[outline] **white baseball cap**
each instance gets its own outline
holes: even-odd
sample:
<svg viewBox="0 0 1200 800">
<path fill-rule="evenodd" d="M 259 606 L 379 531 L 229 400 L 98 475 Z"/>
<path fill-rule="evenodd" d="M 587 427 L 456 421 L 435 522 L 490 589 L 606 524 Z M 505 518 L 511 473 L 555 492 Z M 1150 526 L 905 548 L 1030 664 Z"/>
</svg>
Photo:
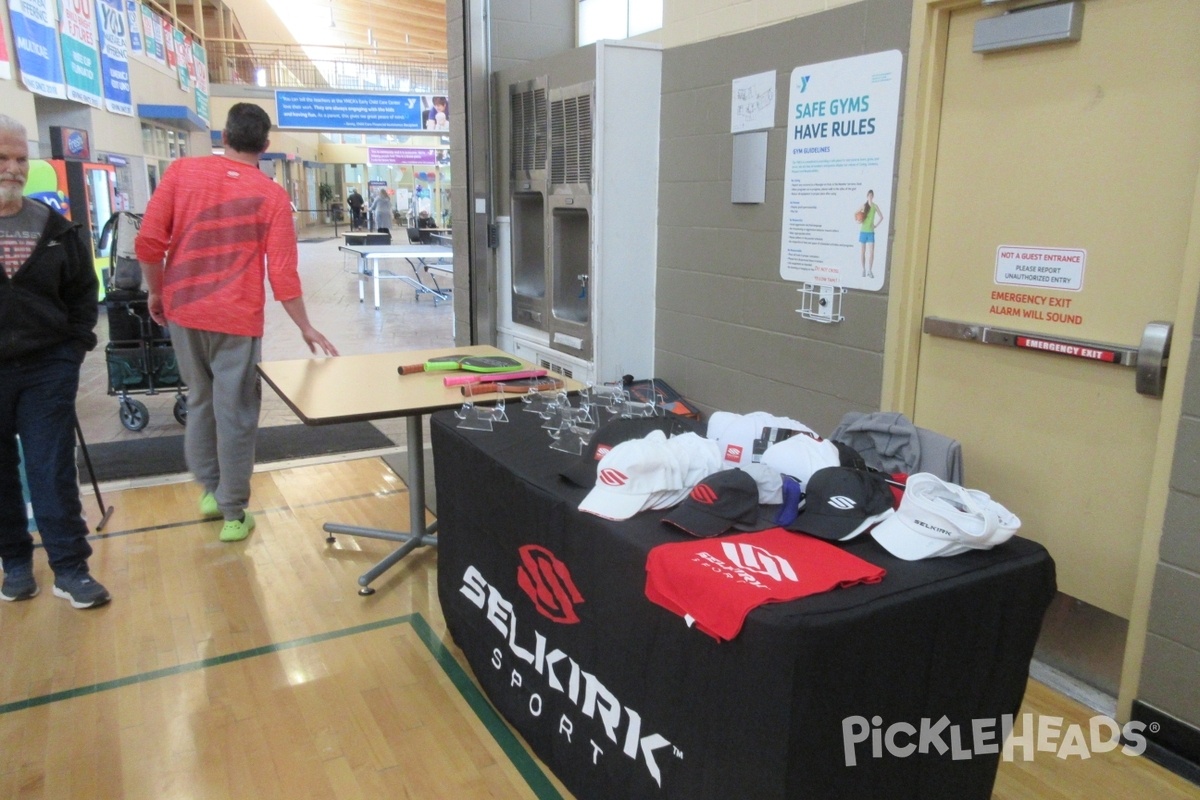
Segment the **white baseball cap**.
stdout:
<svg viewBox="0 0 1200 800">
<path fill-rule="evenodd" d="M 724 462 L 724 468 L 739 467 L 755 462 L 754 451 L 755 440 L 762 438 L 763 428 L 780 428 L 811 433 L 811 428 L 796 420 L 771 414 L 764 411 L 756 411 L 744 415 L 725 411 L 716 411 L 709 417 L 706 437 L 717 442 Z"/>
<path fill-rule="evenodd" d="M 676 490 L 666 490 L 650 498 L 645 508 L 660 509 L 670 508 L 682 503 L 694 487 L 707 477 L 723 468 L 719 446 L 716 442 L 694 433 L 689 432 L 676 435 L 668 438 L 665 445 L 675 457 L 682 473 L 682 486 Z"/>
<path fill-rule="evenodd" d="M 745 464 L 739 468 L 752 476 L 755 480 L 758 487 L 760 504 L 777 505 L 784 501 L 783 477 L 779 470 L 761 462 Z"/>
<path fill-rule="evenodd" d="M 1019 518 L 985 493 L 949 483 L 929 473 L 916 473 L 908 477 L 903 498 L 895 513 L 871 530 L 871 534 L 881 546 L 897 557 L 911 561 L 931 557 L 951 556 L 971 550 L 987 550 L 1011 538 L 1021 526 Z"/>
<path fill-rule="evenodd" d="M 641 439 L 628 440 L 613 447 L 598 463 L 596 484 L 579 506 L 579 510 L 612 520 L 624 520 L 633 516 L 667 493 L 676 493 L 684 488 L 684 470 L 662 431 L 656 430 Z"/>
<path fill-rule="evenodd" d="M 760 461 L 785 475 L 789 475 L 805 486 L 814 473 L 823 468 L 841 466 L 841 453 L 833 442 L 812 434 L 801 433 L 767 447 Z"/>
</svg>

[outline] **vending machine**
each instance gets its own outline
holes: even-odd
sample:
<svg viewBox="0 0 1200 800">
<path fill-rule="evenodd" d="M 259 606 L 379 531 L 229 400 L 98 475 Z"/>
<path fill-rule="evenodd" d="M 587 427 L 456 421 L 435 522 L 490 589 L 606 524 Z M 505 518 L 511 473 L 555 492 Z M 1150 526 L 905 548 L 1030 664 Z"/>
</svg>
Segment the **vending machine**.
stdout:
<svg viewBox="0 0 1200 800">
<path fill-rule="evenodd" d="M 109 164 L 90 162 L 91 155 L 87 131 L 50 126 L 52 159 L 31 161 L 30 177 L 25 194 L 48 203 L 69 219 L 79 223 L 92 246 L 95 264 L 103 295 L 104 277 L 109 266 L 109 254 L 99 247 L 100 236 L 105 224 L 113 214 L 116 206 L 115 167 Z"/>
</svg>

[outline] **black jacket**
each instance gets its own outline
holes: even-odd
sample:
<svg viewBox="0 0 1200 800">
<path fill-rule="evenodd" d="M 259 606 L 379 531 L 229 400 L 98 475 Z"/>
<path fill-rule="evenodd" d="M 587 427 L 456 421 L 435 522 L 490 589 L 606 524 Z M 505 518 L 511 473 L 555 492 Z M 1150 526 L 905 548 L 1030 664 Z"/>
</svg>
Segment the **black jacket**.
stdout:
<svg viewBox="0 0 1200 800">
<path fill-rule="evenodd" d="M 52 210 L 32 254 L 10 280 L 0 267 L 0 362 L 21 359 L 64 342 L 75 344 L 81 363 L 85 352 L 95 347 L 97 340 L 94 330 L 98 316 L 98 283 L 90 248 L 84 240 L 80 225 L 71 222 Z"/>
</svg>

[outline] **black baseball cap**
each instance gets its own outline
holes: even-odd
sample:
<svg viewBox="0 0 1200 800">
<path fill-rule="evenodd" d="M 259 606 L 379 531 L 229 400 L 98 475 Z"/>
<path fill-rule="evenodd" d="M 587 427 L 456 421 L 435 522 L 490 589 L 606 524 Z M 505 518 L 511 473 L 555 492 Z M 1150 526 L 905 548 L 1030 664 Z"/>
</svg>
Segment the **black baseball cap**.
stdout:
<svg viewBox="0 0 1200 800">
<path fill-rule="evenodd" d="M 700 423 L 677 415 L 670 415 L 662 417 L 616 418 L 601 426 L 594 434 L 577 462 L 560 472 L 561 477 L 583 488 L 592 489 L 596 483 L 597 464 L 613 447 L 625 441 L 643 438 L 656 429 L 664 432 L 668 437 L 688 432 L 704 434 L 703 427 Z"/>
<path fill-rule="evenodd" d="M 793 522 L 786 527 L 790 530 L 805 533 L 822 539 L 834 541 L 848 540 L 862 533 L 894 512 L 891 491 L 883 474 L 845 467 L 828 467 L 815 471 L 805 488 L 805 506 Z"/>
<path fill-rule="evenodd" d="M 859 452 L 849 445 L 843 442 L 831 439 L 838 450 L 839 454 L 840 465 L 844 467 L 848 467 L 859 470 L 866 470 L 867 466 L 863 457 Z"/>
<path fill-rule="evenodd" d="M 719 535 L 733 528 L 743 531 L 762 530 L 774 526 L 773 514 L 763 514 L 759 502 L 758 483 L 750 473 L 737 468 L 723 470 L 712 474 L 700 481 L 678 507 L 665 516 L 662 521 L 675 526 L 694 536 L 706 538 Z"/>
</svg>

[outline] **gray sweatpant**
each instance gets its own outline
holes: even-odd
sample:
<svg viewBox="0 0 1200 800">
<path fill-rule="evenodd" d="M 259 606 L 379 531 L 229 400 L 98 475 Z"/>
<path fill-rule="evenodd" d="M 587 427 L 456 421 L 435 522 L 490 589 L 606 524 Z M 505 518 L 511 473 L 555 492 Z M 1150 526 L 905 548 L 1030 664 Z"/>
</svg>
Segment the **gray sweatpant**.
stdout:
<svg viewBox="0 0 1200 800">
<path fill-rule="evenodd" d="M 185 452 L 188 468 L 206 491 L 214 493 L 225 520 L 239 520 L 250 499 L 250 480 L 253 472 L 256 437 L 261 405 L 261 389 L 255 368 L 261 358 L 261 339 L 199 330 L 171 324 L 170 333 L 182 377 L 188 386 Z"/>
</svg>

